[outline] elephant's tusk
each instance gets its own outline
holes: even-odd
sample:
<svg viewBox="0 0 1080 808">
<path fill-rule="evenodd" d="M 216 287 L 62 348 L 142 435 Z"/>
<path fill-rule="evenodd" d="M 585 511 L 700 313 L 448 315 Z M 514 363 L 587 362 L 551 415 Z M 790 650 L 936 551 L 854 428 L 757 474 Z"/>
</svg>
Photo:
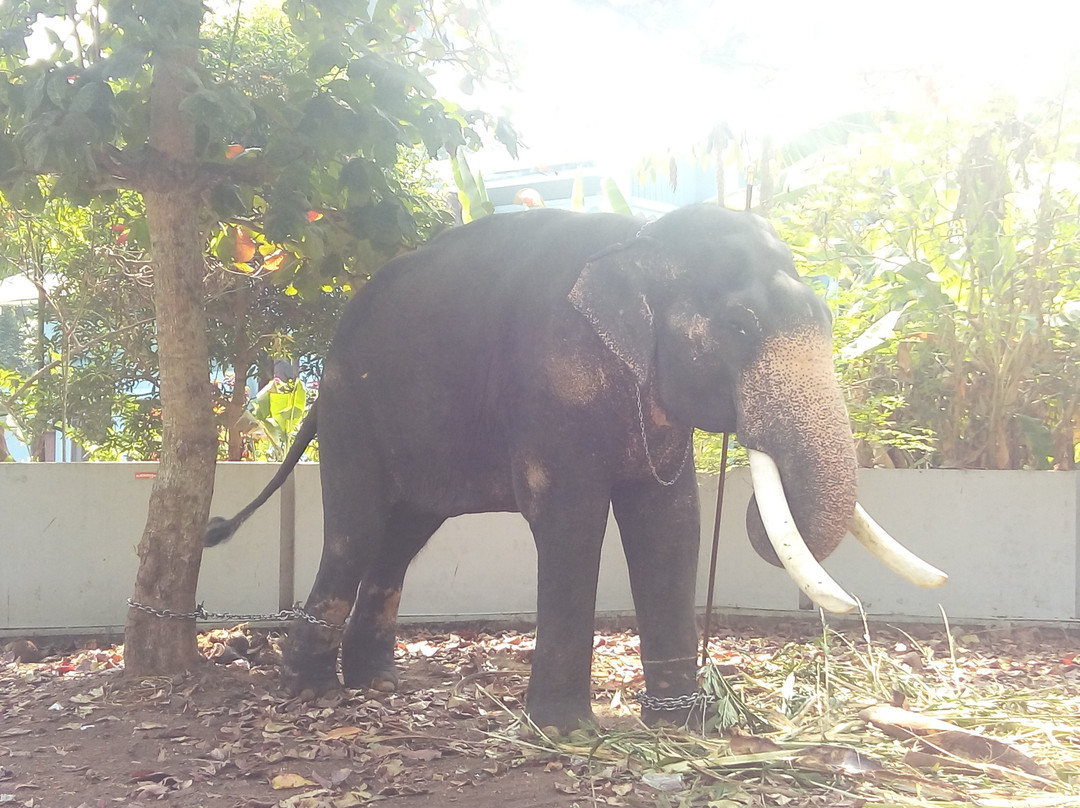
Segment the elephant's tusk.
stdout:
<svg viewBox="0 0 1080 808">
<path fill-rule="evenodd" d="M 910 582 L 922 587 L 937 587 L 942 585 L 949 579 L 947 574 L 921 559 L 894 539 L 875 522 L 857 502 L 855 511 L 849 526 L 850 532 L 861 543 L 878 559 L 896 573 Z"/>
<path fill-rule="evenodd" d="M 857 602 L 835 582 L 813 556 L 798 531 L 788 505 L 776 463 L 765 453 L 749 449 L 750 470 L 762 522 L 771 543 L 784 567 L 801 590 L 818 606 L 830 612 L 847 613 L 857 609 Z"/>
</svg>

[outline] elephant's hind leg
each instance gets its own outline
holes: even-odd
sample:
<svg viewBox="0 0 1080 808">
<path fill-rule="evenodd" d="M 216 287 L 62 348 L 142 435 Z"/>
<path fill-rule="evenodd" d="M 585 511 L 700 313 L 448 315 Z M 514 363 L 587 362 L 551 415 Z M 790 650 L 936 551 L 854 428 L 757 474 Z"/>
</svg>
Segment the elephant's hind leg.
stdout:
<svg viewBox="0 0 1080 808">
<path fill-rule="evenodd" d="M 368 573 L 363 578 L 352 614 L 342 642 L 341 667 L 345 686 L 352 688 L 369 688 L 385 691 L 396 690 L 398 682 L 398 674 L 394 661 L 398 607 L 405 575 L 410 562 L 443 522 L 443 517 L 399 506 L 392 509 L 386 538 Z"/>
<path fill-rule="evenodd" d="M 306 617 L 294 621 L 283 649 L 283 685 L 295 695 L 309 689 L 317 694 L 340 687 L 337 672 L 338 652 L 344 628 L 352 611 L 360 583 L 380 555 L 387 533 L 387 508 L 380 497 L 356 485 L 357 476 L 351 467 L 338 461 L 335 473 L 327 473 L 334 443 L 324 440 L 322 478 L 324 521 L 324 541 L 319 569 L 305 605 Z"/>
</svg>

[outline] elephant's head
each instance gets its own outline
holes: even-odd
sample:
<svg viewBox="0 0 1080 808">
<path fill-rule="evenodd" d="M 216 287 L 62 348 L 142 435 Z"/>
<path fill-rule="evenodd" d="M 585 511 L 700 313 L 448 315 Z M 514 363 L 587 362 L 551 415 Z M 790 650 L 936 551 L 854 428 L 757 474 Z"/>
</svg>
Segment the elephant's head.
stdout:
<svg viewBox="0 0 1080 808">
<path fill-rule="evenodd" d="M 944 575 L 910 555 L 868 521 L 856 502 L 857 466 L 848 416 L 833 369 L 830 313 L 824 302 L 799 279 L 789 250 L 765 220 L 751 213 L 700 205 L 679 209 L 643 227 L 634 240 L 608 249 L 587 263 L 569 298 L 594 326 L 604 342 L 630 369 L 641 387 L 652 383 L 663 407 L 674 420 L 710 431 L 733 431 L 750 451 L 755 493 L 747 514 L 748 533 L 757 552 L 772 563 L 784 565 L 799 584 L 818 604 L 835 611 L 848 611 L 856 605 L 816 562 L 833 551 L 848 529 L 871 547 L 885 547 L 883 561 L 923 586 L 943 583 Z"/>
</svg>

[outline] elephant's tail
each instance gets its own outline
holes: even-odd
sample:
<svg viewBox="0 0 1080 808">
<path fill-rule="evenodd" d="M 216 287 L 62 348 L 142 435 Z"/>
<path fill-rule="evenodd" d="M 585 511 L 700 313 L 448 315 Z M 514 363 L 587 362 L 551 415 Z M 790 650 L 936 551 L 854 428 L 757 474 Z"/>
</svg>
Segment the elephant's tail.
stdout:
<svg viewBox="0 0 1080 808">
<path fill-rule="evenodd" d="M 308 446 L 317 434 L 317 401 L 312 406 L 301 425 L 294 441 L 279 468 L 271 480 L 255 499 L 229 520 L 216 516 L 209 520 L 204 539 L 204 546 L 213 546 L 221 543 L 230 538 L 248 517 L 252 514 L 278 490 L 288 477 Z"/>
</svg>

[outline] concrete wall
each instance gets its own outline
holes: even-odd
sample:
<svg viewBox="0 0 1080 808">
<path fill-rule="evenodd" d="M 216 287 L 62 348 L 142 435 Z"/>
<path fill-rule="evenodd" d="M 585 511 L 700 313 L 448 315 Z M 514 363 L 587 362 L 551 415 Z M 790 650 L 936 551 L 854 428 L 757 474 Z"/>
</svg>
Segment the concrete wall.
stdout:
<svg viewBox="0 0 1080 808">
<path fill-rule="evenodd" d="M 951 619 L 1021 619 L 1068 622 L 1080 618 L 1077 581 L 1080 576 L 1080 472 L 895 471 L 863 470 L 860 474 L 860 501 L 885 528 L 923 557 L 952 574 L 948 585 L 938 590 L 920 590 L 893 576 L 850 539 L 825 564 L 835 578 L 862 601 L 869 615 L 938 620 L 942 606 Z M 0 634 L 51 630 L 96 631 L 122 627 L 138 563 L 136 549 L 144 523 L 155 464 L 18 464 L 0 464 Z M 486 514 L 449 520 L 414 562 L 406 581 L 401 611 L 404 618 L 445 620 L 498 618 L 533 614 L 535 601 L 535 553 L 525 521 L 516 514 Z M 251 518 L 231 542 L 205 552 L 197 597 L 209 611 L 265 614 L 306 595 L 317 570 L 321 548 L 321 508 L 317 465 L 302 465 L 295 475 L 295 521 L 279 493 Z M 742 523 L 751 488 L 745 468 L 729 475 L 722 528 L 716 606 L 725 611 L 796 612 L 809 606 L 783 572 L 762 562 L 751 549 Z M 250 499 L 272 475 L 273 466 L 247 463 L 219 465 L 212 513 L 231 515 Z M 631 613 L 632 605 L 616 527 L 612 519 L 605 542 L 597 607 L 602 613 Z M 697 600 L 705 604 L 716 478 L 702 477 L 702 544 Z M 295 526 L 295 552 L 282 551 L 283 541 Z"/>
</svg>

